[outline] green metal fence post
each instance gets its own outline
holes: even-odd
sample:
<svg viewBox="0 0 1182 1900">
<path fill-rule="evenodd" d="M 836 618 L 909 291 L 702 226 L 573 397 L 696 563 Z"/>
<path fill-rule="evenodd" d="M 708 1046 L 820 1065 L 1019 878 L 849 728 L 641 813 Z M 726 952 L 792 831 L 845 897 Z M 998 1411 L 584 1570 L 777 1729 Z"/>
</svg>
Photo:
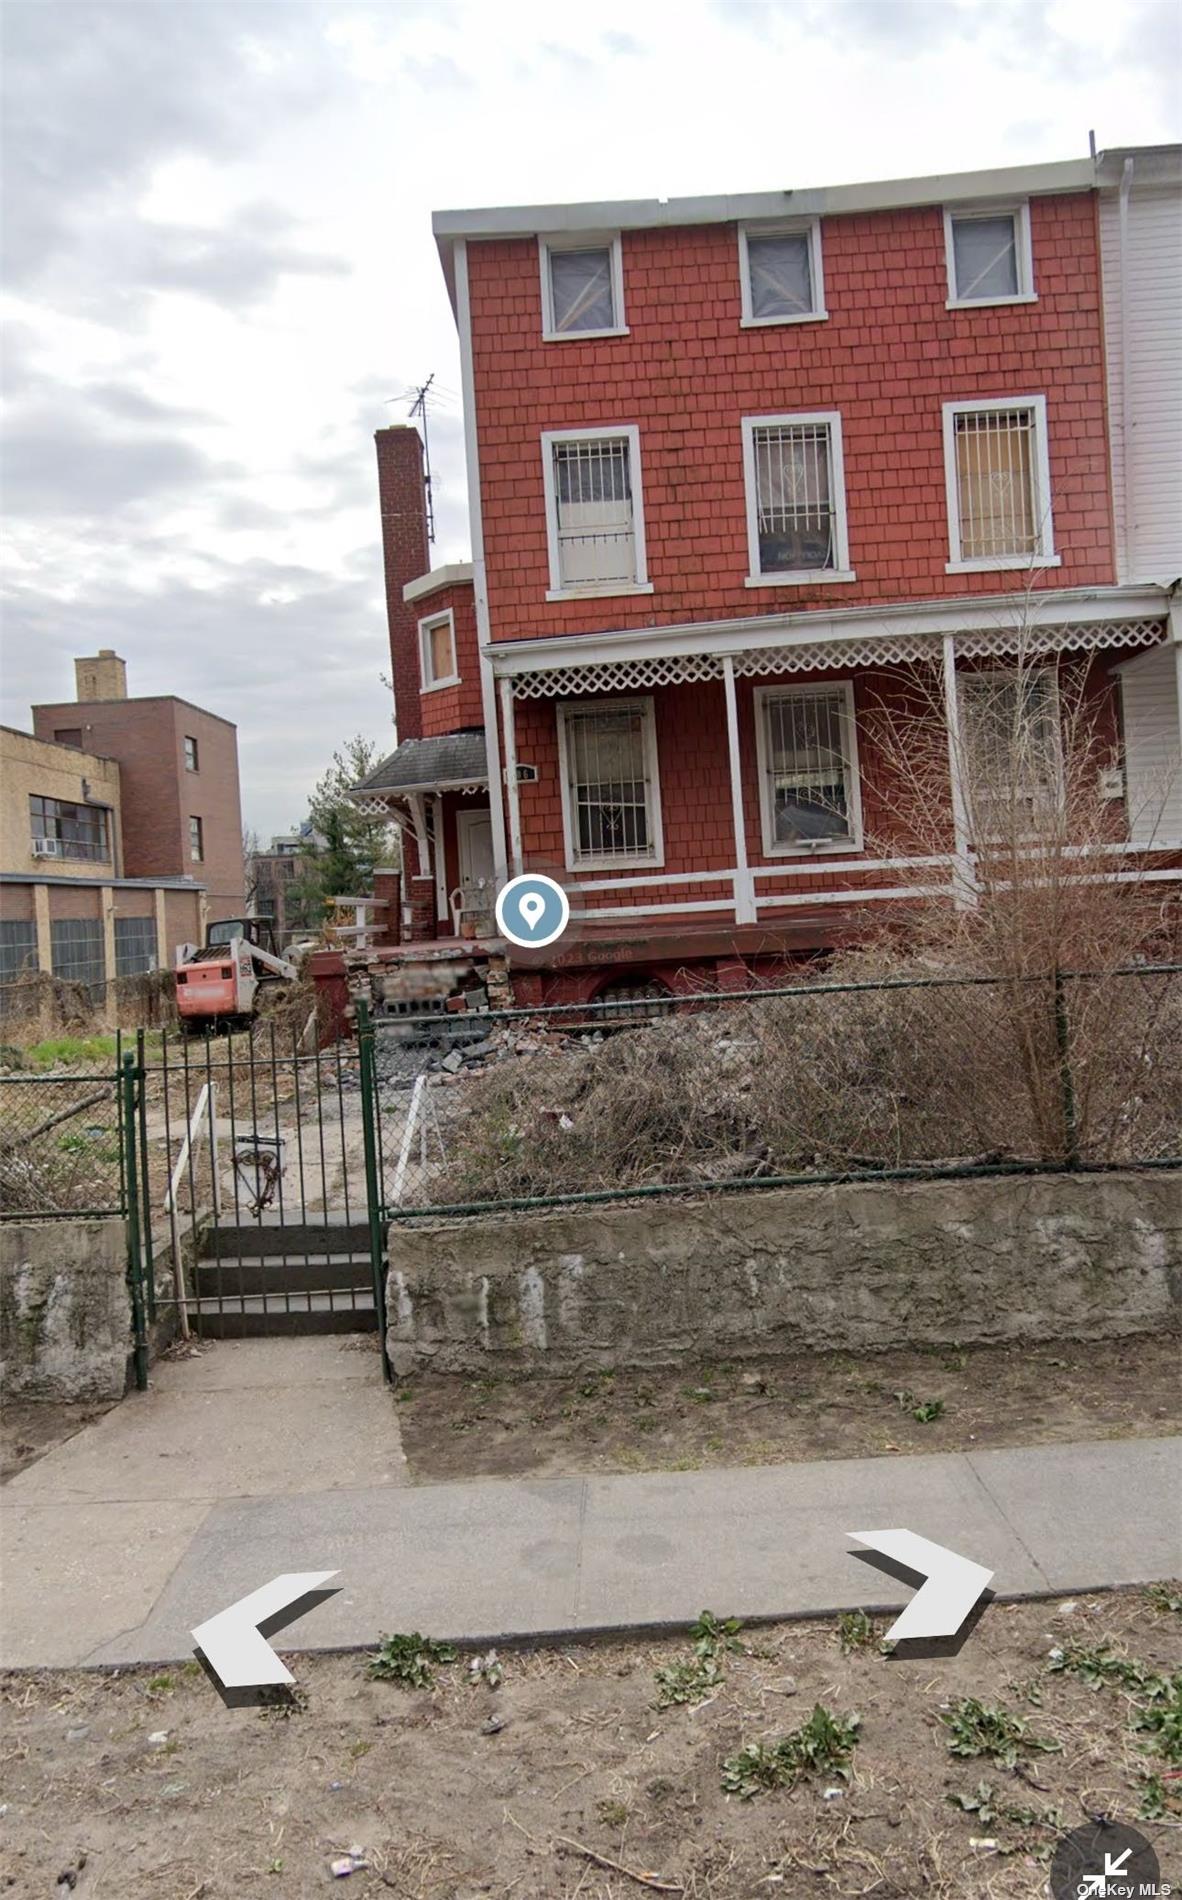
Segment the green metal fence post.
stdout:
<svg viewBox="0 0 1182 1900">
<path fill-rule="evenodd" d="M 1054 976 L 1054 1012 L 1065 1160 L 1069 1168 L 1078 1169 L 1081 1164 L 1076 1098 L 1070 1052 L 1069 1025 L 1065 974 L 1057 967 Z"/>
<path fill-rule="evenodd" d="M 154 1261 L 152 1247 L 150 1182 L 147 1131 L 146 1047 L 145 1032 L 141 1026 L 136 1035 L 136 1056 L 138 1103 L 137 1135 L 139 1147 L 140 1181 L 140 1227 L 143 1240 L 143 1263 L 148 1323 L 154 1323 L 157 1317 Z"/>
<path fill-rule="evenodd" d="M 136 1389 L 144 1392 L 148 1386 L 148 1347 L 144 1305 L 140 1217 L 140 1191 L 136 1152 L 137 1106 L 137 1069 L 134 1055 L 129 1052 L 123 1058 L 121 1083 L 124 1141 L 124 1204 L 127 1238 L 127 1280 L 130 1298 L 134 1344 L 134 1364 Z M 142 1074 L 138 1084 L 142 1090 Z"/>
<path fill-rule="evenodd" d="M 360 1071 L 360 1082 L 369 1242 L 375 1311 L 377 1317 L 384 1379 L 392 1383 L 392 1372 L 386 1348 L 386 1313 L 380 1167 L 375 1128 L 376 1075 L 374 1063 L 374 1033 L 366 1000 L 358 999 L 356 1018 Z"/>
</svg>

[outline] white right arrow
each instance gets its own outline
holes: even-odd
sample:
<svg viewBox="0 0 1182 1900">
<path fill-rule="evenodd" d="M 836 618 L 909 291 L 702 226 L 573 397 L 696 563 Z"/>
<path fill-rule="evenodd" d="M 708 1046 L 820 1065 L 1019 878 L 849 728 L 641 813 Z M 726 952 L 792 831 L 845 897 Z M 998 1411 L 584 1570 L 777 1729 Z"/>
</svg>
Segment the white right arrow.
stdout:
<svg viewBox="0 0 1182 1900">
<path fill-rule="evenodd" d="M 251 1688 L 274 1684 L 291 1684 L 294 1679 L 257 1626 L 337 1574 L 335 1570 L 324 1572 L 282 1574 L 193 1629 L 191 1634 L 225 1688 Z"/>
<path fill-rule="evenodd" d="M 883 1638 L 894 1644 L 906 1639 L 955 1636 L 995 1573 L 907 1529 L 886 1529 L 847 1533 L 857 1542 L 924 1576 L 921 1588 Z"/>
</svg>

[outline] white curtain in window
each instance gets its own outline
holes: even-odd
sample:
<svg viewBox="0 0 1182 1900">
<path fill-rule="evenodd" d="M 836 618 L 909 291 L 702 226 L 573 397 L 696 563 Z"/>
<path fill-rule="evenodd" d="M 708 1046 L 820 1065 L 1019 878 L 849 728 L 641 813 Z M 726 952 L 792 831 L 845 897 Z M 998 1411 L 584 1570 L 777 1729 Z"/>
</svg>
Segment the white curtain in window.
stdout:
<svg viewBox="0 0 1182 1900">
<path fill-rule="evenodd" d="M 614 328 L 613 292 L 610 247 L 581 250 L 554 250 L 550 252 L 551 299 L 554 331 L 563 333 Z"/>
<path fill-rule="evenodd" d="M 996 217 L 953 219 L 953 249 L 957 298 L 964 300 L 985 300 L 1019 294 L 1015 222 L 1012 213 Z"/>
<path fill-rule="evenodd" d="M 762 319 L 809 314 L 814 309 L 809 238 L 806 232 L 780 235 L 747 236 L 747 249 L 752 317 Z"/>
</svg>

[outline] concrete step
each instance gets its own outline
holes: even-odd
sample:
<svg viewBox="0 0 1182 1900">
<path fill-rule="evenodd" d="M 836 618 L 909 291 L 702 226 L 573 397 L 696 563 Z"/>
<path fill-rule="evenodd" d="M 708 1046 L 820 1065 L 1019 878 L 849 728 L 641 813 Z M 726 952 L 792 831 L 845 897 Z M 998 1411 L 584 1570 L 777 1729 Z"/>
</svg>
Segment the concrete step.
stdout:
<svg viewBox="0 0 1182 1900">
<path fill-rule="evenodd" d="M 229 1216 L 206 1228 L 202 1236 L 202 1258 L 256 1258 L 275 1255 L 331 1254 L 369 1252 L 369 1229 L 363 1210 L 364 1195 L 362 1182 L 362 1209 L 347 1219 L 342 1211 L 296 1215 L 289 1209 L 285 1220 L 273 1209 L 253 1219 L 234 1221 L 232 1207 Z"/>
<path fill-rule="evenodd" d="M 336 1294 L 336 1305 L 328 1305 L 329 1295 L 302 1296 L 298 1305 L 293 1298 L 289 1309 L 281 1302 L 250 1297 L 232 1302 L 223 1299 L 220 1311 L 217 1301 L 190 1302 L 190 1324 L 200 1337 L 231 1339 L 270 1336 L 295 1336 L 325 1334 L 369 1333 L 377 1330 L 377 1316 L 370 1292 L 367 1305 L 364 1296 L 358 1292 L 355 1305 L 341 1305 L 342 1295 Z"/>
<path fill-rule="evenodd" d="M 338 1254 L 317 1253 L 286 1259 L 276 1255 L 221 1256 L 199 1260 L 192 1278 L 198 1295 L 236 1297 L 242 1294 L 272 1295 L 281 1299 L 284 1292 L 313 1292 L 353 1288 L 372 1289 L 372 1269 L 369 1253 L 354 1252 Z"/>
</svg>

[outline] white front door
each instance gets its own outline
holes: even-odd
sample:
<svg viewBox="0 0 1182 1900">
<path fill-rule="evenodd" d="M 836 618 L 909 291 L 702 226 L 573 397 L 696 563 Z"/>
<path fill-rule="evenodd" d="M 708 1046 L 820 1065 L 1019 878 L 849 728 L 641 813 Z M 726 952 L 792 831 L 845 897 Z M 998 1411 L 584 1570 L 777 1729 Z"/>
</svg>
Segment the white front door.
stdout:
<svg viewBox="0 0 1182 1900">
<path fill-rule="evenodd" d="M 457 827 L 460 879 L 467 904 L 469 892 L 474 898 L 482 891 L 492 892 L 495 880 L 490 814 L 486 811 L 469 811 L 457 813 Z M 490 894 L 489 909 L 492 902 Z"/>
</svg>

